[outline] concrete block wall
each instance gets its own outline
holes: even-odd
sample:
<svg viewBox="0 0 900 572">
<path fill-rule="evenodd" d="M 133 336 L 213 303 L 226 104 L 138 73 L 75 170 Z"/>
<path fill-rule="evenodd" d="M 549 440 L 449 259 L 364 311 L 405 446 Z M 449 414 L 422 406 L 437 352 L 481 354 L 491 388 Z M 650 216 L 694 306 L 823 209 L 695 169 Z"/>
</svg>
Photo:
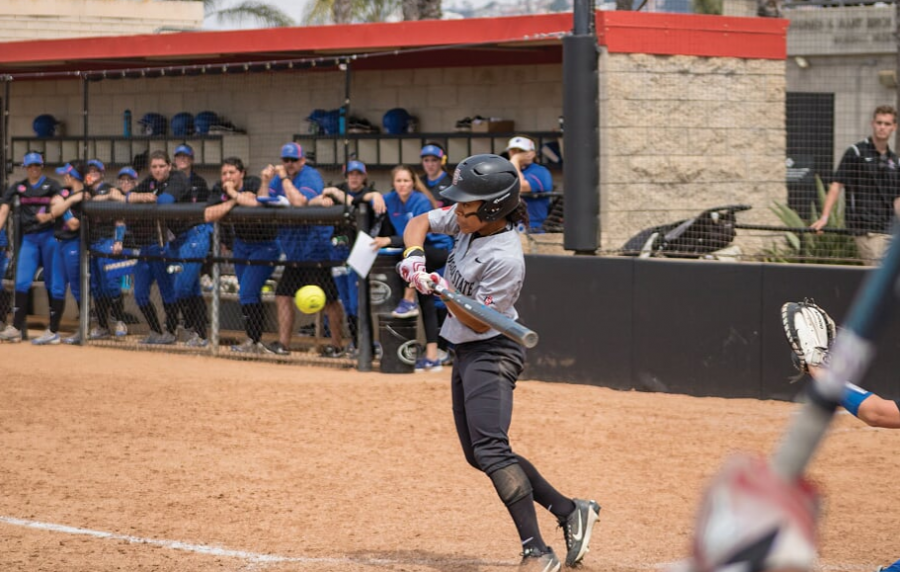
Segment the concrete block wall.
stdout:
<svg viewBox="0 0 900 572">
<path fill-rule="evenodd" d="M 775 201 L 785 202 L 787 194 L 785 183 L 785 68 L 784 61 L 635 54 L 603 54 L 600 59 L 601 175 L 601 245 L 604 250 L 616 250 L 642 229 L 688 218 L 708 208 L 730 204 L 750 204 L 753 208 L 740 216 L 743 223 L 778 224 L 768 207 Z M 754 253 L 767 244 L 763 234 L 744 232 L 736 241 L 746 252 Z"/>
<path fill-rule="evenodd" d="M 0 42 L 81 37 L 112 36 L 127 34 L 152 34 L 161 28 L 200 29 L 204 16 L 203 3 L 165 0 L 4 0 L 0 5 L 0 26 L 4 31 Z"/>
</svg>

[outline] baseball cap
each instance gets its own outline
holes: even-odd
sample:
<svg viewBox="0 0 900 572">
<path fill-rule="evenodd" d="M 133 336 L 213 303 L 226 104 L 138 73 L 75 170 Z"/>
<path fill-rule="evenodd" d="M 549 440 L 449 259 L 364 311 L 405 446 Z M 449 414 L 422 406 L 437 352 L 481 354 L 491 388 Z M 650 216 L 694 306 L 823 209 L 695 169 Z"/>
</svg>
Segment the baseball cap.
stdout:
<svg viewBox="0 0 900 572">
<path fill-rule="evenodd" d="M 174 156 L 182 154 L 186 155 L 190 157 L 194 157 L 194 153 L 192 147 L 186 144 L 182 144 L 177 147 L 174 152 Z"/>
<path fill-rule="evenodd" d="M 40 153 L 34 152 L 28 152 L 24 157 L 23 166 L 27 167 L 31 165 L 43 165 L 44 161 Z"/>
<path fill-rule="evenodd" d="M 83 177 L 74 166 L 70 163 L 66 163 L 64 166 L 60 167 L 55 170 L 56 174 L 61 175 L 68 175 L 80 181 L 83 181 Z"/>
<path fill-rule="evenodd" d="M 105 166 L 100 160 L 96 159 L 92 159 L 87 162 L 87 166 L 90 167 L 94 166 L 93 167 L 97 168 L 100 172 L 105 172 Z"/>
<path fill-rule="evenodd" d="M 356 160 L 352 160 L 347 163 L 345 170 L 345 173 L 349 173 L 355 171 L 362 172 L 360 173 L 366 174 L 367 172 L 365 164 L 363 162 Z"/>
<path fill-rule="evenodd" d="M 287 158 L 298 159 L 298 160 L 304 156 L 303 149 L 298 143 L 292 142 L 286 144 L 282 146 L 281 151 L 281 158 Z"/>
<path fill-rule="evenodd" d="M 534 142 L 526 137 L 518 136 L 510 139 L 508 144 L 506 148 L 507 151 L 513 149 L 519 149 L 525 151 L 534 151 L 535 147 Z"/>
<path fill-rule="evenodd" d="M 125 176 L 132 177 L 130 178 L 137 179 L 138 177 L 137 172 L 133 168 L 129 167 L 123 167 L 118 173 L 117 177 L 119 178 Z"/>
<path fill-rule="evenodd" d="M 436 145 L 428 144 L 423 147 L 420 153 L 420 157 L 433 156 L 438 158 L 442 158 L 445 156 L 445 152 L 441 148 Z"/>
</svg>

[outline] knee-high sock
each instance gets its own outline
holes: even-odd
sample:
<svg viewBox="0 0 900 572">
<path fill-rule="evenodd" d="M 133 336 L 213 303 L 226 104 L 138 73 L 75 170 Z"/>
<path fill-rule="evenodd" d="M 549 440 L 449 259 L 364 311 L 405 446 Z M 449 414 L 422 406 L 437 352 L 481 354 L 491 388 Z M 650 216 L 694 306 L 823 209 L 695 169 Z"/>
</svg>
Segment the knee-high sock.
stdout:
<svg viewBox="0 0 900 572">
<path fill-rule="evenodd" d="M 575 510 L 575 504 L 570 498 L 566 497 L 557 491 L 540 473 L 529 461 L 520 455 L 516 455 L 519 464 L 531 483 L 533 491 L 534 501 L 538 503 L 560 519 L 564 519 Z"/>
<path fill-rule="evenodd" d="M 177 330 L 178 322 L 178 310 L 179 306 L 177 303 L 167 304 L 163 304 L 165 314 L 166 326 L 166 330 L 170 333 L 174 334 Z"/>
<path fill-rule="evenodd" d="M 50 319 L 49 330 L 54 333 L 59 332 L 59 327 L 65 308 L 66 298 L 56 299 L 51 298 L 50 303 Z"/>
<path fill-rule="evenodd" d="M 110 307 L 110 299 L 104 296 L 94 298 L 95 310 L 99 328 L 104 329 L 109 329 L 108 315 Z"/>
<path fill-rule="evenodd" d="M 201 296 L 194 296 L 187 299 L 189 310 L 193 317 L 193 326 L 194 330 L 200 337 L 205 339 L 207 336 L 207 325 L 208 321 L 206 304 L 204 298 Z"/>
<path fill-rule="evenodd" d="M 124 300 L 120 294 L 110 299 L 110 304 L 111 314 L 116 321 L 120 321 L 125 322 Z"/>
<path fill-rule="evenodd" d="M 21 331 L 24 339 L 25 333 L 25 325 L 27 314 L 28 299 L 29 295 L 28 292 L 20 292 L 16 291 L 14 297 L 14 320 L 13 324 L 15 328 Z"/>
<path fill-rule="evenodd" d="M 0 287 L 0 322 L 7 322 L 7 316 L 10 312 L 11 308 L 10 309 L 12 298 L 12 293 Z"/>
<path fill-rule="evenodd" d="M 263 330 L 264 322 L 264 307 L 262 303 L 245 304 L 247 321 L 247 335 L 255 342 L 260 342 Z"/>
<path fill-rule="evenodd" d="M 162 331 L 155 306 L 152 301 L 146 305 L 139 308 L 151 330 L 158 334 L 162 334 Z"/>
</svg>

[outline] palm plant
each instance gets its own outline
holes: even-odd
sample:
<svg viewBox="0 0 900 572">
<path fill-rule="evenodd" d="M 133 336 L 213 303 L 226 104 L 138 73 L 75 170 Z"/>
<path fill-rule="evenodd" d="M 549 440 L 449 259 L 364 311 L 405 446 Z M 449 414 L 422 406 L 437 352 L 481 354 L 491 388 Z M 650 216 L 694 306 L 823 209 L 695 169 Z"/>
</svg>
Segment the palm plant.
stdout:
<svg viewBox="0 0 900 572">
<path fill-rule="evenodd" d="M 270 4 L 253 0 L 245 0 L 239 4 L 226 8 L 218 8 L 222 0 L 189 0 L 193 1 L 203 1 L 206 17 L 215 17 L 218 22 L 233 22 L 237 24 L 241 24 L 248 19 L 260 24 L 264 27 L 283 27 L 296 25 L 295 20 L 278 8 Z"/>
<path fill-rule="evenodd" d="M 847 234 L 829 233 L 807 233 L 785 232 L 785 243 L 775 244 L 763 251 L 764 260 L 770 262 L 784 262 L 818 264 L 840 264 L 857 265 L 861 264 L 853 237 Z M 820 216 L 821 208 L 825 201 L 826 193 L 824 185 L 820 178 L 816 175 L 816 183 L 819 205 L 811 204 L 811 221 L 804 220 L 796 211 L 784 204 L 776 203 L 770 208 L 787 228 L 806 228 Z M 826 229 L 845 229 L 845 205 L 842 197 L 832 210 Z"/>
<path fill-rule="evenodd" d="M 315 0 L 309 4 L 303 19 L 307 25 L 318 25 L 330 23 L 370 22 L 381 22 L 385 21 L 399 10 L 401 4 L 400 0 Z"/>
</svg>

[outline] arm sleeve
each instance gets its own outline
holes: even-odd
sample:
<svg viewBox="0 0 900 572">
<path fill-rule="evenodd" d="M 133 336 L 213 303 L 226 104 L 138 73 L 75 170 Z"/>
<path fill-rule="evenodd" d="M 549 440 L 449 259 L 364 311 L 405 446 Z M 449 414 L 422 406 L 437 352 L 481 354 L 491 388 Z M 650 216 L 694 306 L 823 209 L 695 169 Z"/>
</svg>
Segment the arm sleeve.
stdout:
<svg viewBox="0 0 900 572">
<path fill-rule="evenodd" d="M 456 218 L 456 204 L 439 209 L 431 210 L 428 215 L 430 227 L 433 233 L 452 235 L 456 235 L 459 231 L 459 227 Z"/>
<path fill-rule="evenodd" d="M 528 182 L 530 184 L 532 193 L 543 193 L 552 191 L 553 186 L 551 173 L 547 169 L 537 164 L 535 168 L 529 169 L 524 174 L 525 178 Z"/>
</svg>

